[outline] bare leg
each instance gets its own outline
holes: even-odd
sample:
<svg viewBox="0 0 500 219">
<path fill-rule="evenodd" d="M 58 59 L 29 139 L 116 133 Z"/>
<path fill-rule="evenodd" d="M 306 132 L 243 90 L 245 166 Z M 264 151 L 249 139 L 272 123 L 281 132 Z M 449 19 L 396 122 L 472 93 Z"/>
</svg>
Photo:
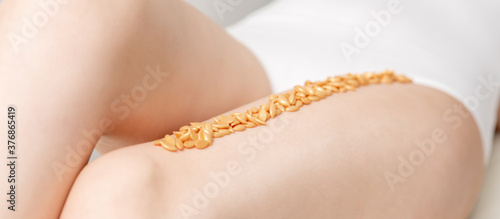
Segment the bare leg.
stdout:
<svg viewBox="0 0 500 219">
<path fill-rule="evenodd" d="M 242 46 L 230 37 L 220 28 L 182 1 L 171 0 L 167 1 L 154 0 L 146 1 L 67 1 L 51 6 L 54 11 L 46 23 L 34 27 L 37 33 L 28 37 L 23 32 L 26 20 L 32 23 L 35 15 L 46 12 L 37 2 L 29 0 L 4 0 L 0 6 L 0 96 L 2 107 L 13 104 L 18 108 L 18 174 L 17 183 L 18 191 L 16 212 L 0 209 L 0 218 L 56 218 L 60 213 L 65 199 L 76 176 L 87 162 L 91 152 L 99 138 L 107 131 L 111 130 L 103 140 L 102 152 L 154 139 L 192 120 L 200 121 L 268 94 L 270 90 L 265 74 L 256 59 Z M 5 179 L 0 184 L 1 189 L 9 188 Z M 0 171 L 7 174 L 7 166 L 1 165 Z M 0 140 L 6 142 L 5 135 L 1 134 Z M 6 127 L 2 125 L 1 132 L 6 133 Z"/>
<path fill-rule="evenodd" d="M 147 143 L 117 150 L 103 156 L 85 168 L 79 176 L 66 203 L 62 218 L 306 218 L 466 218 L 474 204 L 481 182 L 483 167 L 481 143 L 477 127 L 469 114 L 459 102 L 441 92 L 425 87 L 414 85 L 374 85 L 361 88 L 355 92 L 336 95 L 304 107 L 296 113 L 285 113 L 261 126 L 215 140 L 213 145 L 204 150 L 188 150 L 173 153 Z M 444 114 L 458 118 L 461 123 L 449 121 L 443 118 Z M 241 111 L 251 106 L 263 103 L 266 99 L 231 111 Z"/>
</svg>

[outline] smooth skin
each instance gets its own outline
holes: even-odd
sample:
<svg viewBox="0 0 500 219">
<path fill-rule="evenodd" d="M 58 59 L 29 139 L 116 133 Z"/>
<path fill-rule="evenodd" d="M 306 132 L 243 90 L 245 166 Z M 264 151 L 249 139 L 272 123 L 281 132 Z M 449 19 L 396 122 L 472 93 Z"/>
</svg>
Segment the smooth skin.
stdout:
<svg viewBox="0 0 500 219">
<path fill-rule="evenodd" d="M 31 19 L 40 9 L 35 0 L 5 0 L 0 5 L 0 96 L 3 113 L 9 103 L 18 107 L 18 147 L 17 152 L 20 156 L 18 163 L 18 205 L 15 213 L 1 207 L 0 218 L 58 218 L 69 191 L 77 175 L 86 164 L 97 141 L 104 133 L 109 132 L 100 140 L 98 148 L 102 154 L 117 148 L 157 139 L 191 121 L 201 121 L 257 99 L 270 93 L 270 88 L 266 75 L 256 59 L 249 51 L 233 39 L 220 27 L 186 4 L 175 1 L 73 1 L 61 6 L 58 12 L 30 41 L 17 47 L 12 45 L 8 37 L 10 33 L 22 34 L 23 18 Z M 9 186 L 6 180 L 0 180 L 0 188 L 5 189 Z M 8 172 L 7 165 L 1 165 L 0 170 L 3 174 Z M 2 133 L 7 133 L 6 126 L 1 126 Z M 0 140 L 6 142 L 6 135 L 2 134 Z M 148 66 L 156 73 L 147 70 Z"/>
<path fill-rule="evenodd" d="M 330 97 L 303 107 L 297 112 L 285 113 L 261 126 L 215 140 L 212 146 L 204 150 L 191 149 L 180 152 L 170 152 L 149 142 L 114 151 L 99 158 L 87 166 L 78 177 L 66 202 L 62 218 L 466 218 L 473 206 L 481 183 L 483 165 L 479 134 L 471 117 L 463 118 L 457 129 L 451 128 L 457 124 L 445 122 L 441 115 L 459 102 L 440 92 L 423 86 L 394 84 L 390 85 L 375 85 L 361 88 L 356 91 Z M 421 150 L 414 141 L 432 138 L 435 129 L 440 129 L 446 139 L 436 144 L 434 152 L 423 157 L 422 164 L 414 165 L 415 171 L 393 185 L 394 192 L 385 177 L 387 171 L 397 174 L 400 164 L 399 156 L 408 160 L 411 154 Z M 209 175 L 232 170 L 233 174 L 224 188 L 204 190 L 210 183 L 218 182 Z M 208 204 L 193 204 L 197 199 L 196 190 L 209 195 Z M 265 102 L 267 97 L 255 102 L 229 112 L 239 112 Z"/>
<path fill-rule="evenodd" d="M 482 180 L 483 162 L 479 132 L 467 111 L 460 111 L 461 124 L 455 129 L 441 117 L 445 111 L 460 103 L 441 92 L 417 85 L 380 85 L 361 88 L 355 92 L 334 96 L 302 108 L 299 112 L 284 114 L 268 123 L 268 127 L 284 127 L 271 132 L 272 139 L 255 145 L 260 133 L 266 133 L 266 127 L 259 127 L 219 139 L 206 150 L 193 150 L 171 153 L 149 142 L 190 122 L 206 120 L 221 113 L 240 111 L 265 102 L 270 91 L 269 84 L 262 67 L 252 54 L 211 21 L 186 3 L 180 0 L 110 1 L 74 1 L 61 6 L 60 10 L 39 33 L 16 51 L 7 37 L 10 32 L 20 33 L 23 17 L 30 18 L 39 8 L 34 2 L 26 0 L 4 0 L 0 6 L 0 86 L 7 91 L 0 94 L 4 105 L 13 103 L 20 109 L 19 142 L 19 182 L 18 209 L 15 213 L 1 209 L 0 218 L 109 218 L 180 218 L 182 204 L 194 207 L 193 217 L 208 218 L 243 218 L 247 217 L 282 218 L 326 217 L 359 218 L 466 218 L 474 203 Z M 391 188 L 385 177 L 386 172 L 397 173 L 400 165 L 399 155 L 407 158 L 418 148 L 414 141 L 431 138 L 434 129 L 441 129 L 446 137 L 415 171 Z M 196 209 L 192 203 L 194 189 L 202 190 L 210 180 L 209 174 L 229 168 L 233 173 L 229 184 L 218 192 L 203 209 Z M 85 165 L 95 144 L 104 155 L 89 165 Z M 142 87 L 147 96 L 143 99 L 137 93 Z M 157 71 L 155 80 L 147 66 Z M 6 182 L 0 181 L 0 187 L 7 188 Z M 241 106 L 259 98 L 256 103 Z M 0 171 L 7 172 L 6 167 L 2 165 Z"/>
</svg>

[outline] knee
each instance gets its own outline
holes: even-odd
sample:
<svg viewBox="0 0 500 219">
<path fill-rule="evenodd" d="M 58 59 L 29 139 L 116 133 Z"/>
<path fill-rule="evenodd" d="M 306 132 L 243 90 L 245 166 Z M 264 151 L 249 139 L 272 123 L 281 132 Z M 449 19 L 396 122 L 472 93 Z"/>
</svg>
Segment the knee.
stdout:
<svg viewBox="0 0 500 219">
<path fill-rule="evenodd" d="M 161 166 L 147 155 L 136 153 L 131 153 L 125 149 L 112 152 L 99 158 L 84 168 L 76 180 L 66 201 L 61 218 L 104 218 L 105 215 L 114 218 L 138 218 L 145 217 L 143 209 L 150 207 L 148 203 L 155 202 L 156 198 L 153 194 L 165 186 L 165 182 L 160 180 L 164 178 L 158 176 Z M 142 215 L 133 215 L 138 213 Z"/>
<path fill-rule="evenodd" d="M 2 14 L 2 19 L 9 20 L 10 25 L 0 24 L 0 32 L 5 33 L 0 36 L 0 58 L 2 65 L 0 72 L 8 71 L 18 76 L 20 75 L 28 79 L 36 78 L 39 80 L 25 80 L 36 88 L 40 86 L 52 92 L 58 92 L 67 88 L 75 92 L 71 94 L 86 94 L 90 96 L 94 94 L 94 89 L 82 84 L 98 87 L 107 87 L 106 91 L 113 94 L 120 94 L 118 90 L 125 88 L 129 78 L 123 78 L 133 74 L 124 74 L 130 67 L 128 58 L 122 54 L 131 54 L 129 48 L 136 38 L 137 30 L 142 26 L 143 16 L 148 13 L 143 10 L 145 4 L 140 1 L 127 0 L 123 1 L 87 1 L 65 0 L 42 0 L 38 1 L 1 2 L 9 13 Z M 117 78 L 124 79 L 124 83 L 113 83 Z M 40 77 L 40 75 L 50 75 L 50 77 Z M 17 77 L 11 80 L 18 80 L 22 77 Z"/>
<path fill-rule="evenodd" d="M 8 33 L 4 39 L 8 41 L 14 54 L 27 52 L 34 53 L 33 50 L 47 48 L 51 48 L 51 53 L 57 52 L 58 49 L 65 49 L 72 54 L 76 53 L 83 49 L 100 48 L 100 47 L 109 48 L 119 43 L 128 35 L 132 35 L 139 26 L 140 19 L 145 13 L 143 9 L 145 4 L 140 1 L 91 1 L 59 0 L 42 0 L 37 2 L 26 1 L 15 4 L 7 4 L 10 13 L 6 14 L 13 25 L 7 26 L 2 26 L 2 29 L 6 29 Z"/>
</svg>

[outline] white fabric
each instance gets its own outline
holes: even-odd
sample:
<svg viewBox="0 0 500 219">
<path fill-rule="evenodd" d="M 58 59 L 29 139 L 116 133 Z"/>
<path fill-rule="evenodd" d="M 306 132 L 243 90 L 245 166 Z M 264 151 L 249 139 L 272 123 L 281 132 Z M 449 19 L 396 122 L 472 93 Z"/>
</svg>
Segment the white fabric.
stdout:
<svg viewBox="0 0 500 219">
<path fill-rule="evenodd" d="M 354 0 L 350 1 L 316 0 L 276 0 L 271 4 L 247 17 L 247 18 L 228 28 L 229 33 L 251 49 L 261 61 L 268 74 L 275 92 L 286 90 L 307 80 L 323 80 L 328 76 L 350 72 L 378 71 L 390 68 L 409 76 L 417 83 L 440 89 L 463 102 L 472 113 L 478 125 L 482 137 L 486 164 L 489 157 L 493 138 L 500 92 L 500 85 L 493 83 L 485 87 L 484 82 L 491 79 L 495 82 L 500 81 L 500 14 L 500 2 L 481 0 L 477 1 L 429 0 L 412 1 L 408 0 Z M 357 29 L 366 34 L 364 44 L 359 39 L 357 46 L 354 38 L 362 35 Z M 341 49 L 349 45 L 357 51 L 349 55 Z M 372 29 L 366 30 L 367 25 Z"/>
</svg>

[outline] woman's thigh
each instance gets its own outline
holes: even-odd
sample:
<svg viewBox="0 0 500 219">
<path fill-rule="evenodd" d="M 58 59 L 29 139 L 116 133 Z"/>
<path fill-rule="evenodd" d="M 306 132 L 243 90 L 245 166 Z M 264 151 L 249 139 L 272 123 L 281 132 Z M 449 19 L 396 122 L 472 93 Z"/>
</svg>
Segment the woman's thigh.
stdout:
<svg viewBox="0 0 500 219">
<path fill-rule="evenodd" d="M 155 146 L 150 142 L 117 150 L 103 156 L 87 166 L 78 177 L 67 200 L 62 218 L 100 218 L 109 217 L 132 218 L 144 217 L 153 218 L 465 218 L 473 206 L 481 181 L 483 169 L 481 142 L 477 128 L 471 116 L 461 104 L 447 95 L 433 89 L 416 85 L 406 85 L 394 84 L 363 87 L 354 92 L 336 94 L 301 108 L 298 112 L 286 113 L 268 121 L 266 125 L 250 129 L 218 139 L 208 148 L 203 150 L 192 149 L 173 153 Z M 236 109 L 232 112 L 240 111 L 267 102 L 267 97 L 255 102 Z"/>
<path fill-rule="evenodd" d="M 270 92 L 268 81 L 260 65 L 249 51 L 225 33 L 222 29 L 182 0 L 114 1 L 55 1 L 5 0 L 0 5 L 0 98 L 2 106 L 15 105 L 19 113 L 18 122 L 18 153 L 23 155 L 19 159 L 19 172 L 23 173 L 17 181 L 18 188 L 22 188 L 17 200 L 23 207 L 17 209 L 16 216 L 22 218 L 55 218 L 59 214 L 70 187 L 80 170 L 86 163 L 97 141 L 104 134 L 102 152 L 125 146 L 155 139 L 191 120 L 205 120 L 211 115 L 223 112 L 256 99 Z M 0 217 L 14 218 L 5 211 L 1 211 Z M 7 182 L 2 181 L 1 188 L 8 188 Z M 0 170 L 7 172 L 7 167 L 3 165 Z"/>
</svg>

